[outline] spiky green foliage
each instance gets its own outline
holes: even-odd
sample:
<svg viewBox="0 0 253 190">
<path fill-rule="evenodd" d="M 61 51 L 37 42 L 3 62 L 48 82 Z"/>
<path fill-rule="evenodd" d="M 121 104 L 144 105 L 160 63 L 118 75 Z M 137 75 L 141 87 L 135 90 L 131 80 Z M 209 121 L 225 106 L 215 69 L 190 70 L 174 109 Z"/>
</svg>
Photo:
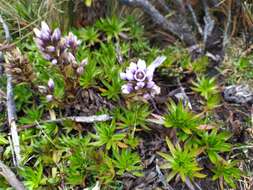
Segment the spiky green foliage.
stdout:
<svg viewBox="0 0 253 190">
<path fill-rule="evenodd" d="M 128 128 L 127 127 L 134 130 L 138 127 L 145 128 L 143 129 L 148 129 L 147 125 L 146 120 L 150 113 L 149 107 L 147 105 L 143 104 L 138 104 L 132 103 L 126 108 L 120 108 L 115 110 L 115 114 L 118 119 L 121 123 L 120 125 L 124 128 Z"/>
<path fill-rule="evenodd" d="M 164 116 L 164 125 L 165 127 L 178 129 L 179 135 L 184 139 L 186 139 L 188 135 L 190 135 L 195 131 L 196 131 L 198 126 L 201 122 L 201 120 L 198 116 L 193 113 L 187 108 L 184 106 L 182 102 L 180 102 L 177 104 L 175 104 L 172 100 L 168 106 L 168 111 L 169 113 Z"/>
<path fill-rule="evenodd" d="M 26 186 L 28 190 L 31 190 L 36 189 L 40 187 L 40 185 L 45 185 L 46 181 L 45 182 L 45 178 L 43 178 L 43 166 L 41 164 L 36 167 L 37 168 L 24 167 L 20 170 L 20 174 L 24 177 L 25 181 L 24 183 Z"/>
<path fill-rule="evenodd" d="M 104 145 L 105 145 L 106 150 L 110 150 L 111 148 L 115 150 L 116 149 L 118 149 L 118 144 L 116 144 L 121 142 L 126 136 L 126 134 L 124 133 L 116 133 L 116 126 L 115 122 L 110 123 L 112 124 L 102 123 L 98 124 L 95 126 L 96 132 L 96 134 L 91 134 L 92 138 L 93 138 L 97 141 L 90 143 L 91 145 L 100 147 Z"/>
<path fill-rule="evenodd" d="M 97 29 L 95 27 L 91 26 L 92 27 L 89 27 L 82 29 L 78 32 L 79 34 L 80 39 L 84 40 L 85 44 L 86 42 L 87 47 L 93 46 L 96 43 L 100 42 L 99 38 L 99 34 Z"/>
<path fill-rule="evenodd" d="M 215 108 L 219 105 L 220 99 L 220 97 L 218 87 L 216 84 L 216 82 L 215 78 L 211 78 L 203 76 L 201 78 L 197 78 L 197 82 L 193 82 L 193 86 L 192 89 L 196 92 L 197 92 L 204 98 L 207 110 L 211 110 Z"/>
<path fill-rule="evenodd" d="M 231 136 L 232 135 L 227 132 L 219 132 L 215 129 L 214 129 L 209 133 L 210 132 L 205 132 L 200 134 L 200 143 L 203 148 L 204 146 L 205 151 L 207 154 L 212 163 L 216 163 L 220 158 L 219 153 L 227 152 L 231 150 L 231 144 L 230 144 L 226 142 Z"/>
<path fill-rule="evenodd" d="M 201 94 L 200 95 L 206 99 L 208 99 L 211 95 L 219 93 L 218 92 L 218 90 L 216 84 L 215 78 L 211 78 L 205 77 L 204 76 L 202 77 L 197 79 L 197 82 L 193 82 L 194 87 L 192 89 L 197 92 Z"/>
<path fill-rule="evenodd" d="M 126 29 L 124 27 L 124 21 L 120 21 L 118 18 L 114 17 L 110 18 L 102 19 L 96 23 L 96 25 L 101 31 L 105 32 L 108 41 L 112 40 L 113 38 L 118 39 L 119 39 L 120 34 L 124 31 L 126 31 Z"/>
<path fill-rule="evenodd" d="M 143 168 L 140 164 L 141 162 L 140 158 L 138 154 L 127 149 L 122 149 L 124 150 L 118 151 L 117 150 L 113 152 L 113 162 L 115 166 L 118 170 L 117 173 L 118 175 L 122 175 L 126 172 L 129 172 L 133 174 L 134 175 L 139 176 L 143 175 L 138 171 L 141 170 Z"/>
<path fill-rule="evenodd" d="M 227 184 L 233 188 L 236 188 L 236 185 L 234 180 L 237 180 L 241 178 L 241 173 L 240 169 L 235 165 L 238 164 L 234 161 L 229 160 L 227 161 L 226 161 L 222 159 L 223 160 L 220 160 L 215 163 L 215 167 L 212 170 L 214 174 L 212 178 L 214 179 L 212 180 L 223 179 L 224 179 Z"/>
<path fill-rule="evenodd" d="M 181 179 L 185 182 L 187 177 L 188 178 L 192 180 L 196 177 L 199 178 L 203 178 L 206 176 L 198 171 L 202 170 L 203 169 L 199 167 L 197 162 L 196 159 L 199 154 L 201 151 L 197 149 L 192 149 L 192 147 L 187 147 L 187 145 L 185 145 L 182 149 L 179 144 L 176 144 L 176 146 L 173 145 L 171 141 L 167 138 L 166 137 L 166 142 L 170 152 L 170 154 L 165 153 L 161 152 L 158 152 L 159 155 L 164 158 L 165 162 L 166 163 L 161 166 L 162 169 L 170 169 L 171 171 L 166 177 L 168 182 L 172 179 L 177 175 L 179 175 Z"/>
</svg>

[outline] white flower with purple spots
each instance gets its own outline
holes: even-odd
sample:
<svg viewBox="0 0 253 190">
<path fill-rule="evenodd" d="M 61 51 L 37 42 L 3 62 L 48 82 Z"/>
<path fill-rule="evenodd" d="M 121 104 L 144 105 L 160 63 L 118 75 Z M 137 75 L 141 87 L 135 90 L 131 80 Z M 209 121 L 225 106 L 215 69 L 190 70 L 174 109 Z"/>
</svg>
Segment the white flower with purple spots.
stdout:
<svg viewBox="0 0 253 190">
<path fill-rule="evenodd" d="M 138 63 L 131 62 L 129 66 L 126 70 L 125 72 L 121 72 L 120 75 L 121 79 L 125 80 L 128 82 L 122 86 L 122 93 L 125 94 L 129 94 L 132 92 L 136 91 L 141 92 L 144 98 L 149 99 L 154 96 L 160 94 L 160 87 L 156 85 L 154 81 L 153 80 L 153 76 L 155 69 L 159 66 L 165 61 L 166 57 L 164 56 L 160 56 L 155 59 L 149 66 L 147 66 L 145 61 L 140 59 L 136 62 Z"/>
</svg>

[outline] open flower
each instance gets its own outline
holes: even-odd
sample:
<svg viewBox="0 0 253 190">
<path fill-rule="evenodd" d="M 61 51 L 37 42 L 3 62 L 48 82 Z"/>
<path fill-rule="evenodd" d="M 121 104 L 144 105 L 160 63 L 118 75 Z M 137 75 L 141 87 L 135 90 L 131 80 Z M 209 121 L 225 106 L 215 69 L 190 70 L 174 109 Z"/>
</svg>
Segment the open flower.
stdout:
<svg viewBox="0 0 253 190">
<path fill-rule="evenodd" d="M 131 62 L 129 66 L 126 70 L 125 72 L 121 72 L 120 75 L 121 79 L 125 80 L 128 82 L 121 87 L 123 95 L 124 94 L 129 94 L 132 92 L 137 91 L 141 93 L 145 99 L 149 99 L 160 93 L 160 87 L 156 85 L 154 81 L 153 80 L 153 76 L 155 69 L 163 63 L 166 58 L 165 56 L 160 56 L 155 59 L 149 66 L 147 66 L 145 61 L 140 59 L 136 62 L 138 63 Z"/>
</svg>

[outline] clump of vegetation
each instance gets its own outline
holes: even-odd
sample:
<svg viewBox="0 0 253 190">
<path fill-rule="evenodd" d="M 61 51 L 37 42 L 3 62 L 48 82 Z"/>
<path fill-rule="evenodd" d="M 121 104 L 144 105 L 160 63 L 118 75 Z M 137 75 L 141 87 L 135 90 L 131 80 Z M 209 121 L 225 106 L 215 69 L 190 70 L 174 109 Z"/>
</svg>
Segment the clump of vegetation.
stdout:
<svg viewBox="0 0 253 190">
<path fill-rule="evenodd" d="M 8 75 L 13 77 L 14 95 L 21 152 L 21 159 L 20 167 L 15 170 L 19 180 L 24 184 L 27 189 L 82 189 L 86 188 L 117 189 L 133 189 L 144 184 L 144 188 L 165 188 L 167 182 L 174 185 L 183 183 L 191 187 L 210 178 L 228 187 L 236 188 L 238 181 L 243 174 L 238 167 L 242 152 L 233 156 L 235 143 L 234 135 L 225 128 L 236 123 L 234 115 L 230 113 L 230 118 L 221 120 L 222 115 L 217 110 L 223 106 L 221 91 L 218 78 L 212 78 L 206 75 L 210 54 L 193 59 L 188 51 L 177 44 L 162 48 L 155 43 L 151 43 L 144 28 L 134 17 L 130 16 L 123 18 L 113 16 L 99 19 L 92 25 L 75 29 L 67 33 L 42 21 L 40 27 L 34 29 L 34 39 L 28 38 L 16 42 L 16 47 L 10 51 L 6 50 L 4 69 Z M 0 75 L 0 123 L 3 127 L 0 131 L 0 158 L 8 165 L 12 166 L 12 158 L 13 146 L 8 139 L 8 131 L 6 119 L 5 105 L 6 76 Z M 241 59 L 238 63 L 238 70 L 244 70 L 250 66 Z M 9 189 L 9 184 L 0 176 L 0 188 Z M 93 1 L 85 1 L 86 8 L 94 6 Z M 154 177 L 150 182 L 145 182 L 152 175 L 158 173 L 158 177 Z M 108 116 L 104 120 L 100 118 L 101 114 Z M 184 104 L 186 97 L 188 104 Z M 147 187 L 151 182 L 153 186 Z"/>
</svg>

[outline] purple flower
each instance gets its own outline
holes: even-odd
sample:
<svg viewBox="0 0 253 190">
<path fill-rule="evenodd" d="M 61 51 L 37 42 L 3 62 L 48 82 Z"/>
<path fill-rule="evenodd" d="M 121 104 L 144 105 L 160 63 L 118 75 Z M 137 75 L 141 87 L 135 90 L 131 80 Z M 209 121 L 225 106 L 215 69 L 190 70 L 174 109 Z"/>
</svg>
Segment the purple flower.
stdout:
<svg viewBox="0 0 253 190">
<path fill-rule="evenodd" d="M 164 56 L 160 56 L 155 59 L 149 66 L 147 66 L 145 61 L 140 59 L 135 63 L 131 62 L 129 66 L 126 70 L 125 72 L 121 72 L 120 74 L 120 78 L 127 81 L 127 83 L 123 85 L 121 89 L 123 94 L 129 94 L 132 92 L 137 91 L 141 93 L 145 99 L 149 99 L 160 93 L 160 87 L 156 85 L 154 81 L 153 80 L 153 76 L 155 69 L 159 66 L 165 61 L 166 57 Z"/>
</svg>

